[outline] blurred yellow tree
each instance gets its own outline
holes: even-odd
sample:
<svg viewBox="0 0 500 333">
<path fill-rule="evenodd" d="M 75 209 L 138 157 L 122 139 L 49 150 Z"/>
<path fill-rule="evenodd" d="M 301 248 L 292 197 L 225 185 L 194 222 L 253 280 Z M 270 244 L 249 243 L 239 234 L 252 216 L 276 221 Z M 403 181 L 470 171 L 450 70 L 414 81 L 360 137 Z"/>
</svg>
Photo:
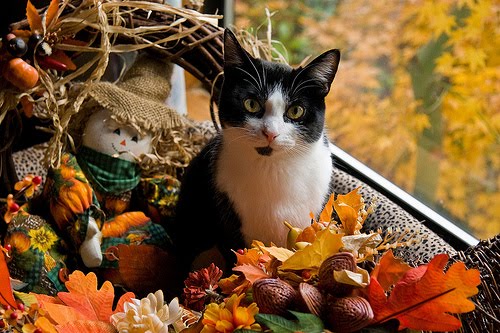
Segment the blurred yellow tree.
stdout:
<svg viewBox="0 0 500 333">
<path fill-rule="evenodd" d="M 277 12 L 273 17 L 273 36 L 287 47 L 290 54 L 291 63 L 298 63 L 307 54 L 315 55 L 329 48 L 339 48 L 342 52 L 341 65 L 331 93 L 327 98 L 327 121 L 331 138 L 340 146 L 406 190 L 432 203 L 435 208 L 448 210 L 456 219 L 462 221 L 477 237 L 486 238 L 500 233 L 500 73 L 499 3 L 491 0 L 393 1 L 369 1 L 365 0 L 333 1 L 311 0 L 291 2 L 285 0 L 263 1 L 237 0 L 237 27 L 260 26 L 265 20 L 264 7 Z M 294 32 L 278 27 L 288 24 Z"/>
</svg>

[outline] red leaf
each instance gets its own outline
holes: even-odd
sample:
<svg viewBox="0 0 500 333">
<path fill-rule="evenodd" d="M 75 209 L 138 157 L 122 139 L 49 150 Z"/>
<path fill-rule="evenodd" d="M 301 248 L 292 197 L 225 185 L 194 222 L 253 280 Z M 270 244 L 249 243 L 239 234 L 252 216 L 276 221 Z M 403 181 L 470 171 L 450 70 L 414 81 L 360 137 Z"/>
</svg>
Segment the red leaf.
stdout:
<svg viewBox="0 0 500 333">
<path fill-rule="evenodd" d="M 26 10 L 26 14 L 27 18 L 30 28 L 31 32 L 42 32 L 43 30 L 42 20 L 36 9 L 30 1 L 31 0 L 28 0 Z"/>
<path fill-rule="evenodd" d="M 394 257 L 392 250 L 388 250 L 390 251 L 385 252 L 373 271 L 372 270 L 371 277 L 376 278 L 383 290 L 388 291 L 391 286 L 401 279 L 403 275 L 409 271 L 412 268 L 401 259 Z"/>
<path fill-rule="evenodd" d="M 453 264 L 445 274 L 443 270 L 448 260 L 448 255 L 441 254 L 434 257 L 428 265 L 410 269 L 395 285 L 389 298 L 385 298 L 382 287 L 375 276 L 368 287 L 368 298 L 374 312 L 376 322 L 382 322 L 394 318 L 398 319 L 400 323 L 400 329 L 407 328 L 418 330 L 441 331 L 454 331 L 461 327 L 460 321 L 449 313 L 466 313 L 474 309 L 474 305 L 468 298 L 478 293 L 477 287 L 480 283 L 479 271 L 475 269 L 467 270 L 464 264 L 460 262 Z"/>
<path fill-rule="evenodd" d="M 10 276 L 7 265 L 6 261 L 5 256 L 1 247 L 0 248 L 0 303 L 4 306 L 8 305 L 12 307 L 17 309 L 17 304 L 14 298 L 10 282 Z"/>
<path fill-rule="evenodd" d="M 61 50 L 54 50 L 51 56 L 50 57 L 58 61 L 63 64 L 67 67 L 67 70 L 74 70 L 77 68 L 76 66 L 70 58 Z"/>
</svg>

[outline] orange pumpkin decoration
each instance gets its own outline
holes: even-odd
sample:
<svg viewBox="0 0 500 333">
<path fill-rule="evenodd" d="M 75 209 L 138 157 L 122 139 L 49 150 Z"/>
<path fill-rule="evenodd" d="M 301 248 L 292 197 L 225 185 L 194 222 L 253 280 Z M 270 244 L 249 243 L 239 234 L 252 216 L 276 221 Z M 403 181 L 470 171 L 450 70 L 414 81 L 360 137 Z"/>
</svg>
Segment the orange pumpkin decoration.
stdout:
<svg viewBox="0 0 500 333">
<path fill-rule="evenodd" d="M 128 212 L 117 216 L 112 220 L 106 221 L 103 226 L 101 230 L 103 237 L 120 237 L 132 227 L 139 227 L 144 225 L 151 220 L 142 212 Z"/>
<path fill-rule="evenodd" d="M 58 198 L 55 198 L 51 203 L 50 207 L 52 215 L 59 226 L 63 226 L 68 222 L 72 220 L 74 215 L 83 213 L 87 209 L 89 208 L 92 202 L 92 190 L 89 184 L 73 178 L 65 181 L 71 183 L 71 185 L 65 185 L 60 188 Z"/>
<path fill-rule="evenodd" d="M 39 75 L 37 70 L 32 66 L 20 58 L 13 58 L 8 61 L 3 67 L 2 74 L 5 79 L 18 88 L 22 90 L 27 90 L 33 88 L 37 83 L 39 79 Z"/>
<path fill-rule="evenodd" d="M 15 250 L 19 253 L 22 253 L 26 251 L 30 248 L 31 242 L 28 236 L 22 232 L 14 232 L 6 236 L 5 240 L 5 244 L 10 244 L 13 250 Z"/>
</svg>

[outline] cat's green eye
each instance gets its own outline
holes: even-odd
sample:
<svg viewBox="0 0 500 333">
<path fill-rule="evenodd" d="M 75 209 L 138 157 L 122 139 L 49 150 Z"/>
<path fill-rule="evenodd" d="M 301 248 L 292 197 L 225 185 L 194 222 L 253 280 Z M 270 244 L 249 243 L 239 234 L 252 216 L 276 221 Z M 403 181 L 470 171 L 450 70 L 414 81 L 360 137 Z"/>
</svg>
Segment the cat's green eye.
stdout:
<svg viewBox="0 0 500 333">
<path fill-rule="evenodd" d="M 261 107 L 259 103 L 254 99 L 246 99 L 244 102 L 245 109 L 249 112 L 254 113 L 259 112 L 261 109 Z"/>
<path fill-rule="evenodd" d="M 289 119 L 296 120 L 300 119 L 303 115 L 304 115 L 305 111 L 303 107 L 298 105 L 296 105 L 291 107 L 287 110 L 287 114 L 286 114 Z"/>
</svg>

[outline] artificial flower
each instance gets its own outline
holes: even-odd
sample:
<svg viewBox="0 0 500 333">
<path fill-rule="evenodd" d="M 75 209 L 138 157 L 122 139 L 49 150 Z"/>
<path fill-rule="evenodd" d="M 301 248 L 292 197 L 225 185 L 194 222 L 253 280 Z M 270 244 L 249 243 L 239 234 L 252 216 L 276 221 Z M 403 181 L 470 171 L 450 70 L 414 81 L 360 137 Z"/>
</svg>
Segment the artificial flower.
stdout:
<svg viewBox="0 0 500 333">
<path fill-rule="evenodd" d="M 40 185 L 42 180 L 40 176 L 35 176 L 32 174 L 27 174 L 22 180 L 17 182 L 14 186 L 15 191 L 19 191 L 24 190 L 24 194 L 27 198 L 31 198 L 36 190 Z"/>
<path fill-rule="evenodd" d="M 31 229 L 28 233 L 31 238 L 33 248 L 37 249 L 41 252 L 44 253 L 50 249 L 51 249 L 58 239 L 55 233 L 48 229 L 43 227 L 37 229 Z"/>
<path fill-rule="evenodd" d="M 182 314 L 182 309 L 179 305 L 178 299 L 174 298 L 168 305 L 164 303 L 163 291 L 159 290 L 154 294 L 150 293 L 147 297 L 140 300 L 132 298 L 132 302 L 126 302 L 124 306 L 124 312 L 116 313 L 111 316 L 111 321 L 120 333 L 130 332 L 139 333 L 168 333 L 168 327 L 181 318 Z"/>
<path fill-rule="evenodd" d="M 214 292 L 218 287 L 218 282 L 223 273 L 213 262 L 209 267 L 198 270 L 198 271 L 189 273 L 188 278 L 184 281 L 185 285 L 184 292 L 184 305 L 189 308 L 196 311 L 202 311 L 206 301 L 207 293 Z"/>
<path fill-rule="evenodd" d="M 13 217 L 19 210 L 19 205 L 15 202 L 14 197 L 12 194 L 8 194 L 6 202 L 7 202 L 7 209 L 4 215 L 4 220 L 6 223 L 10 223 Z"/>
<path fill-rule="evenodd" d="M 213 333 L 217 332 L 230 333 L 238 329 L 243 329 L 260 330 L 260 325 L 255 322 L 255 316 L 259 310 L 256 303 L 252 303 L 248 307 L 240 306 L 240 302 L 245 297 L 245 293 L 240 295 L 232 294 L 230 298 L 227 301 L 220 304 L 212 303 L 208 305 L 204 314 L 202 322 L 204 326 L 201 332 L 204 333 Z"/>
<path fill-rule="evenodd" d="M 36 333 L 40 332 L 45 333 L 57 333 L 57 331 L 54 326 L 50 321 L 50 320 L 45 317 L 38 317 L 34 323 L 28 323 L 23 325 L 22 330 L 23 333 Z"/>
</svg>

